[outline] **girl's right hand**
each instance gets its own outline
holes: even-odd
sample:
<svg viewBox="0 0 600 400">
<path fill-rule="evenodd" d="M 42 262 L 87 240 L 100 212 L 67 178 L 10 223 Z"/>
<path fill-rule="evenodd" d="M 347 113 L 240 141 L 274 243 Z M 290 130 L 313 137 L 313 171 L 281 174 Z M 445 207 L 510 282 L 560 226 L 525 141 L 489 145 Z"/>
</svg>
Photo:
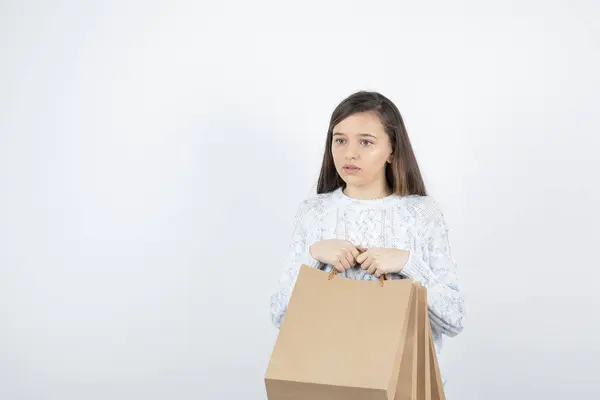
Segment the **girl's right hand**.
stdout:
<svg viewBox="0 0 600 400">
<path fill-rule="evenodd" d="M 317 242 L 310 246 L 309 252 L 313 258 L 327 265 L 331 265 L 339 272 L 343 272 L 356 265 L 356 257 L 361 253 L 350 241 L 335 239 L 329 239 Z"/>
</svg>

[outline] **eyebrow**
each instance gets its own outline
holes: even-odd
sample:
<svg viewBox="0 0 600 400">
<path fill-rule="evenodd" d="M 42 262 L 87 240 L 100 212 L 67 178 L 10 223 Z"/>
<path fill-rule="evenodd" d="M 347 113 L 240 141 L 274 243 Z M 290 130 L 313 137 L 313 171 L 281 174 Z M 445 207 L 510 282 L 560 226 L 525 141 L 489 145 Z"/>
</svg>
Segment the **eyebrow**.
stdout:
<svg viewBox="0 0 600 400">
<path fill-rule="evenodd" d="M 379 139 L 377 137 L 371 134 L 367 133 L 358 133 L 357 135 L 361 137 L 370 137 L 375 139 Z M 335 132 L 334 131 L 333 136 L 344 135 L 345 135 L 345 133 L 339 132 Z"/>
</svg>

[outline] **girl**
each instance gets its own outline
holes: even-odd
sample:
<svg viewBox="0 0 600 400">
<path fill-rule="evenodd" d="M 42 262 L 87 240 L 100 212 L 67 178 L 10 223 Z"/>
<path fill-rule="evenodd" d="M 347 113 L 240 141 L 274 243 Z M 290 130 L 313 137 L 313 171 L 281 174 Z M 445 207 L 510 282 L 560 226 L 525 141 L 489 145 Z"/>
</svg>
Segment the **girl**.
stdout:
<svg viewBox="0 0 600 400">
<path fill-rule="evenodd" d="M 301 264 L 330 271 L 335 267 L 341 276 L 352 279 L 375 280 L 385 273 L 389 279 L 409 278 L 427 287 L 429 315 L 438 358 L 442 347 L 443 335 L 454 337 L 462 331 L 465 312 L 463 298 L 459 289 L 456 264 L 452 257 L 446 224 L 438 204 L 428 195 L 399 110 L 388 98 L 376 92 L 360 91 L 349 96 L 338 105 L 331 116 L 316 196 L 302 201 L 298 207 L 293 226 L 293 235 L 287 262 L 275 293 L 271 297 L 271 316 L 276 328 L 281 326 Z"/>
</svg>

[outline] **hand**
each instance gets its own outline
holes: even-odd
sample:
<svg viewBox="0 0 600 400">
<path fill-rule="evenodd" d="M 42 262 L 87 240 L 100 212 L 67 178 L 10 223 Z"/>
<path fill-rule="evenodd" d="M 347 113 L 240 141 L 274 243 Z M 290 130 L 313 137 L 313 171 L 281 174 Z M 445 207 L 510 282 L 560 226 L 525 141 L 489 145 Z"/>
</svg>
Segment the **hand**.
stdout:
<svg viewBox="0 0 600 400">
<path fill-rule="evenodd" d="M 345 240 L 331 239 L 316 242 L 308 249 L 312 257 L 321 262 L 327 265 L 332 265 L 338 272 L 342 272 L 356 265 L 356 258 L 359 254 L 358 249 L 350 242 Z"/>
<path fill-rule="evenodd" d="M 360 264 L 362 269 L 367 271 L 370 274 L 379 277 L 383 274 L 394 273 L 399 273 L 406 264 L 411 251 L 394 248 L 372 248 L 368 249 L 364 248 L 358 248 L 362 253 L 356 258 L 356 262 Z"/>
</svg>

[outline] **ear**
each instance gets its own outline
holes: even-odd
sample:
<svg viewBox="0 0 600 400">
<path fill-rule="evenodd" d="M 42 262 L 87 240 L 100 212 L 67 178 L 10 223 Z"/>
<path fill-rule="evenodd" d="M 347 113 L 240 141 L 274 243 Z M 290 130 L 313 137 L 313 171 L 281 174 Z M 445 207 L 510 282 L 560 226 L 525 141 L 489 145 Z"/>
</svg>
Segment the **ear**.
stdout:
<svg viewBox="0 0 600 400">
<path fill-rule="evenodd" d="M 390 153 L 389 157 L 388 155 L 387 163 L 390 163 L 391 165 L 393 158 L 393 153 Z"/>
</svg>

